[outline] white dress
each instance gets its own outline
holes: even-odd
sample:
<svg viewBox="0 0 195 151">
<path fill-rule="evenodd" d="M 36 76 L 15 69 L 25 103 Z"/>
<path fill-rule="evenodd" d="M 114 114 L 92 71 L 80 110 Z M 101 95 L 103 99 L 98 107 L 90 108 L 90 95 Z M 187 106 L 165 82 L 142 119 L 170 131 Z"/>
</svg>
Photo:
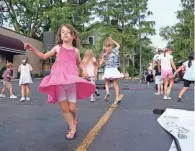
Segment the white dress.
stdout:
<svg viewBox="0 0 195 151">
<path fill-rule="evenodd" d="M 33 83 L 32 80 L 31 75 L 30 71 L 31 72 L 32 67 L 28 64 L 25 65 L 21 64 L 20 67 L 20 74 L 19 85 L 21 86 L 23 84 L 28 84 Z"/>
</svg>

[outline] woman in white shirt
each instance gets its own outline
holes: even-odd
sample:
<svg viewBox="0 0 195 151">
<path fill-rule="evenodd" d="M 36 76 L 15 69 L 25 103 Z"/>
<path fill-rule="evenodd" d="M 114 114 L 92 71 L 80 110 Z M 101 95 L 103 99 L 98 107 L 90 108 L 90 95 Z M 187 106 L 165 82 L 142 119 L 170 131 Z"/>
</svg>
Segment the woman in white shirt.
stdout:
<svg viewBox="0 0 195 151">
<path fill-rule="evenodd" d="M 194 57 L 194 53 L 190 53 L 189 58 L 189 60 L 183 63 L 183 65 L 179 67 L 177 71 L 175 72 L 177 73 L 181 70 L 185 68 L 185 73 L 183 77 L 184 85 L 178 96 L 178 102 L 181 102 L 182 98 L 183 95 L 190 85 L 192 82 L 193 84 L 195 79 L 194 74 L 195 67 L 194 60 L 195 62 Z"/>
<path fill-rule="evenodd" d="M 173 51 L 173 49 L 171 47 L 167 46 L 165 52 L 159 56 L 158 67 L 159 73 L 160 71 L 164 81 L 164 97 L 163 99 L 167 100 L 172 98 L 169 95 L 171 91 L 171 89 L 174 83 L 174 77 L 172 68 L 172 66 L 175 71 L 176 71 L 176 67 L 174 62 L 173 60 L 173 56 L 171 55 Z M 168 89 L 168 82 L 170 79 L 170 84 Z"/>
</svg>

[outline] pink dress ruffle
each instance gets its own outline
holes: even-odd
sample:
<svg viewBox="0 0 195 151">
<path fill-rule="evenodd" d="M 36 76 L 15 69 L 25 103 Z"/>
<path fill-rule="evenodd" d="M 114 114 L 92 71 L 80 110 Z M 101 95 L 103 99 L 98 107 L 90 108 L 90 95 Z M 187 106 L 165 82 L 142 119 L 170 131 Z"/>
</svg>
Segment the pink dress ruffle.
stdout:
<svg viewBox="0 0 195 151">
<path fill-rule="evenodd" d="M 39 87 L 39 91 L 44 93 L 48 94 L 48 102 L 50 103 L 54 103 L 58 102 L 57 98 L 56 94 L 57 96 L 56 89 L 57 91 L 57 86 L 61 85 L 65 85 L 76 84 L 76 95 L 77 99 L 83 99 L 87 98 L 92 94 L 94 93 L 96 89 L 95 85 L 80 77 L 79 78 L 78 70 L 76 64 L 76 53 L 75 49 L 66 49 L 62 47 L 61 46 L 55 62 L 53 66 L 52 67 L 50 75 L 46 76 L 41 82 Z"/>
</svg>

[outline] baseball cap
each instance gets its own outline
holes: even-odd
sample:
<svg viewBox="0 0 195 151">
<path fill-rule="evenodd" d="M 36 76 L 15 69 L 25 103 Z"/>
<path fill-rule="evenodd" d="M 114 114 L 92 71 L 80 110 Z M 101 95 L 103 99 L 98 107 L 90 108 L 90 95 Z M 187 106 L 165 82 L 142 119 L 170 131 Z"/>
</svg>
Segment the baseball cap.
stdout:
<svg viewBox="0 0 195 151">
<path fill-rule="evenodd" d="M 169 49 L 173 50 L 173 47 L 169 45 L 165 47 L 167 48 L 165 49 Z"/>
</svg>

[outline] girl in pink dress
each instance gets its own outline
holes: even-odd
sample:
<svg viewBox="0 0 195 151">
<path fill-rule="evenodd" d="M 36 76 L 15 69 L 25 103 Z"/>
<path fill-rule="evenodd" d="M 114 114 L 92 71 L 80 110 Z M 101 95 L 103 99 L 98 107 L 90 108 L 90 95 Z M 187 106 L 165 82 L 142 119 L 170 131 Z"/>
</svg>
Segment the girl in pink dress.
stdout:
<svg viewBox="0 0 195 151">
<path fill-rule="evenodd" d="M 48 94 L 48 103 L 54 103 L 58 102 L 64 117 L 67 122 L 69 126 L 66 137 L 68 139 L 74 139 L 76 132 L 77 123 L 76 100 L 79 99 L 84 99 L 88 97 L 95 92 L 96 88 L 95 85 L 79 77 L 77 66 L 79 66 L 82 71 L 82 76 L 86 78 L 86 72 L 85 72 L 83 64 L 81 63 L 80 54 L 79 50 L 75 47 L 78 47 L 79 41 L 78 33 L 72 25 L 64 24 L 59 28 L 57 35 L 57 41 L 58 45 L 54 46 L 50 51 L 44 54 L 38 50 L 30 44 L 26 43 L 23 48 L 33 51 L 32 52 L 43 60 L 50 58 L 52 56 L 56 55 L 56 60 L 52 67 L 50 75 L 46 76 L 41 82 L 39 87 L 39 91 Z"/>
<path fill-rule="evenodd" d="M 84 65 L 85 71 L 86 69 L 87 77 L 88 81 L 89 81 L 94 84 L 95 84 L 95 80 L 97 73 L 98 67 L 99 65 L 94 56 L 94 54 L 92 50 L 90 49 L 88 50 L 86 50 L 82 61 Z M 94 98 L 94 94 L 92 94 L 91 97 L 90 101 L 92 102 L 96 101 L 95 96 Z M 98 91 L 96 89 L 96 92 L 95 92 L 98 97 L 100 95 Z"/>
</svg>

